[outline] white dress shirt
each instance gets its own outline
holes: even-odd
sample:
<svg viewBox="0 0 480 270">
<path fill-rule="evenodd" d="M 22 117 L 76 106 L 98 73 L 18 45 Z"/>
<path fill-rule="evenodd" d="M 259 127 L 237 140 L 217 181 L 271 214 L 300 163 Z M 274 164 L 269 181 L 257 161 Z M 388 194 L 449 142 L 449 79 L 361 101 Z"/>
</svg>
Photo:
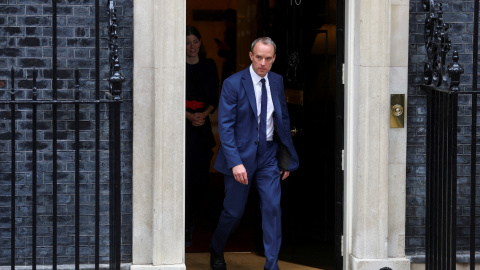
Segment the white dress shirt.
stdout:
<svg viewBox="0 0 480 270">
<path fill-rule="evenodd" d="M 267 92 L 267 119 L 266 123 L 267 131 L 266 135 L 267 141 L 272 141 L 273 139 L 274 126 L 273 123 L 273 116 L 274 108 L 272 100 L 268 77 L 268 72 L 264 78 Z M 262 87 L 261 77 L 255 73 L 251 65 L 249 67 L 255 93 L 257 109 L 257 120 L 260 124 L 261 105 Z"/>
</svg>

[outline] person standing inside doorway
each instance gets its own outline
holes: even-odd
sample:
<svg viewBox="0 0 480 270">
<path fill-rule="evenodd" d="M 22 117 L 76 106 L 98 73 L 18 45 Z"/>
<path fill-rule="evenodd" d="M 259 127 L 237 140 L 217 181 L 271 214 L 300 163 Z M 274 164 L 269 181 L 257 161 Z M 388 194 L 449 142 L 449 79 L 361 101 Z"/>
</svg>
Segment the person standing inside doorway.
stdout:
<svg viewBox="0 0 480 270">
<path fill-rule="evenodd" d="M 224 81 L 218 109 L 218 129 L 221 144 L 213 167 L 224 174 L 225 194 L 223 209 L 210 244 L 210 263 L 213 270 L 226 269 L 223 251 L 229 235 L 236 229 L 243 215 L 250 188 L 254 184 L 259 194 L 262 219 L 263 240 L 266 260 L 265 269 L 278 270 L 277 260 L 282 238 L 281 227 L 281 212 L 280 205 L 281 189 L 280 180 L 286 179 L 291 171 L 297 170 L 299 164 L 298 157 L 293 145 L 290 130 L 290 121 L 285 96 L 282 76 L 270 71 L 275 60 L 276 54 L 276 44 L 268 37 L 262 37 L 253 41 L 249 55 L 252 64 L 246 69 L 231 76 Z"/>
<path fill-rule="evenodd" d="M 236 67 L 236 58 L 237 26 L 237 15 L 235 9 L 226 9 L 223 14 L 223 18 L 225 25 L 224 41 L 223 42 L 218 39 L 214 39 L 217 44 L 218 48 L 218 55 L 223 58 L 225 58 L 222 68 L 221 77 L 222 82 L 228 77 L 235 73 Z"/>
<path fill-rule="evenodd" d="M 218 99 L 219 79 L 216 65 L 212 59 L 207 58 L 202 45 L 202 38 L 197 28 L 193 26 L 187 26 L 186 29 L 186 134 L 186 145 L 185 174 L 186 184 L 185 229 L 185 240 L 186 246 L 191 246 L 194 227 L 195 214 L 209 181 L 210 169 L 210 162 L 213 155 L 212 149 L 216 143 L 212 131 L 209 115 L 214 112 L 218 104 Z"/>
</svg>

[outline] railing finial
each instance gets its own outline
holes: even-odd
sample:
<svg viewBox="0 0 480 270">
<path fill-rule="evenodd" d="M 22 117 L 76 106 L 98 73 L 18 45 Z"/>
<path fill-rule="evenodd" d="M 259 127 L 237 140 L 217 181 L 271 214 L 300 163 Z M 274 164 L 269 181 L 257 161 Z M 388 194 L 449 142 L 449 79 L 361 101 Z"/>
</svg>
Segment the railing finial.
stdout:
<svg viewBox="0 0 480 270">
<path fill-rule="evenodd" d="M 12 66 L 11 71 L 11 89 L 10 93 L 11 97 L 11 100 L 15 100 L 15 70 Z"/>
<path fill-rule="evenodd" d="M 108 3 L 109 25 L 109 42 L 110 64 L 110 78 L 108 79 L 109 83 L 110 93 L 113 99 L 120 100 L 121 98 L 121 92 L 122 84 L 125 80 L 125 77 L 121 74 L 120 69 L 120 65 L 118 47 L 117 21 L 116 10 L 114 6 L 113 0 L 109 0 Z"/>
<path fill-rule="evenodd" d="M 437 87 L 448 84 L 448 79 L 451 78 L 450 87 L 451 91 L 457 91 L 459 90 L 457 82 L 460 83 L 460 76 L 463 72 L 463 68 L 458 63 L 458 52 L 454 53 L 454 63 L 447 66 L 446 61 L 447 55 L 452 46 L 449 36 L 450 25 L 444 22 L 443 11 L 443 3 L 437 3 L 433 0 L 424 0 L 423 3 L 424 10 L 429 13 L 425 21 L 425 31 L 424 29 L 425 46 L 427 53 L 427 61 L 424 66 L 424 81 L 426 85 L 432 84 Z M 453 73 L 450 72 L 450 68 L 454 68 Z M 455 78 L 450 77 L 452 74 Z"/>
<path fill-rule="evenodd" d="M 32 84 L 33 82 L 32 89 L 32 94 L 33 94 L 32 98 L 33 100 L 37 100 L 37 83 L 38 71 L 35 67 L 33 70 L 32 77 Z"/>
<path fill-rule="evenodd" d="M 450 88 L 451 91 L 458 91 L 460 90 L 458 86 L 459 86 L 460 82 L 460 75 L 464 73 L 464 69 L 463 68 L 458 62 L 459 58 L 457 49 L 453 53 L 453 63 L 449 65 L 448 72 L 449 75 L 451 79 Z"/>
</svg>

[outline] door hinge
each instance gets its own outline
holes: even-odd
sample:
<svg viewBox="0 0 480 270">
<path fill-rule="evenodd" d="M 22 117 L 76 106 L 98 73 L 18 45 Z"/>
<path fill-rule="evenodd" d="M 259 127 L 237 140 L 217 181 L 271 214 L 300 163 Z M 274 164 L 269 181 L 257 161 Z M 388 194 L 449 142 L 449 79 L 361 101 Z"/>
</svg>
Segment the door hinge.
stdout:
<svg viewBox="0 0 480 270">
<path fill-rule="evenodd" d="M 344 151 L 342 148 L 341 157 L 341 163 L 342 171 L 344 171 Z"/>
<path fill-rule="evenodd" d="M 343 258 L 344 254 L 343 255 L 344 248 L 344 244 L 343 235 L 341 235 L 341 255 Z"/>
<path fill-rule="evenodd" d="M 345 65 L 346 64 L 342 63 L 342 84 L 344 84 L 345 70 Z"/>
</svg>

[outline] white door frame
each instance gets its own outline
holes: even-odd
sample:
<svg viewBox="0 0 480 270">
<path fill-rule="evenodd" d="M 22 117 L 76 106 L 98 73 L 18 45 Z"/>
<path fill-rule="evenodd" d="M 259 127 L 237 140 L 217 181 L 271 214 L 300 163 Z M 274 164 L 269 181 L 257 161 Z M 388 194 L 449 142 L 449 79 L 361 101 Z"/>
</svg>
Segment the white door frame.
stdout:
<svg viewBox="0 0 480 270">
<path fill-rule="evenodd" d="M 389 98 L 392 93 L 407 93 L 408 45 L 408 0 L 372 0 L 368 1 L 346 0 L 345 43 L 345 138 L 344 269 L 373 269 L 388 266 L 394 269 L 409 269 L 409 262 L 404 255 L 405 209 L 406 128 L 393 130 L 389 126 Z M 143 0 L 134 3 L 134 126 L 133 143 L 133 269 L 185 269 L 184 236 L 184 131 L 185 39 L 184 38 L 186 1 Z"/>
</svg>

